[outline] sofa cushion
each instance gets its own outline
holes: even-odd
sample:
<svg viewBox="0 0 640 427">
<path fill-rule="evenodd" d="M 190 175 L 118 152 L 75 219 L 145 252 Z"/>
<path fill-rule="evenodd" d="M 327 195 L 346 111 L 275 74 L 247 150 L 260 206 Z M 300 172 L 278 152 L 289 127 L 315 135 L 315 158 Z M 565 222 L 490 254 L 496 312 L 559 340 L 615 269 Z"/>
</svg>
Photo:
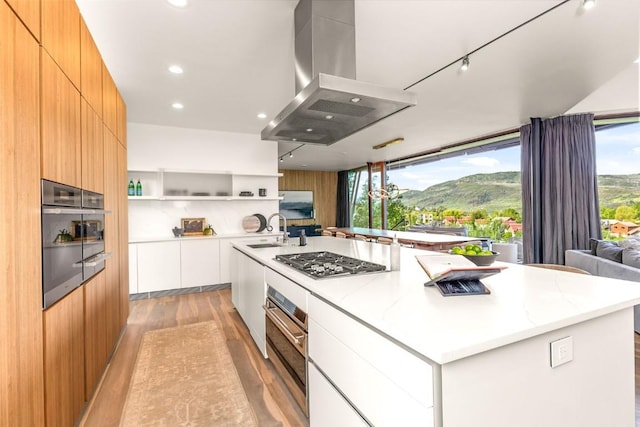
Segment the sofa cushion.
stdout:
<svg viewBox="0 0 640 427">
<path fill-rule="evenodd" d="M 619 247 L 616 243 L 612 242 L 604 241 L 599 241 L 597 245 L 596 254 L 599 257 L 603 258 L 620 263 L 622 263 L 622 256 L 623 248 Z"/>
<path fill-rule="evenodd" d="M 596 256 L 597 254 L 597 248 L 598 242 L 602 241 L 594 238 L 590 238 L 589 241 L 589 247 L 592 255 Z"/>
<path fill-rule="evenodd" d="M 622 254 L 622 264 L 630 266 L 635 267 L 640 269 L 640 251 L 628 248 L 624 248 Z M 638 274 L 640 275 L 640 271 Z"/>
<path fill-rule="evenodd" d="M 640 251 L 640 236 L 632 236 L 625 240 L 620 241 L 619 244 L 620 247 L 625 248 L 636 249 L 634 250 Z"/>
</svg>

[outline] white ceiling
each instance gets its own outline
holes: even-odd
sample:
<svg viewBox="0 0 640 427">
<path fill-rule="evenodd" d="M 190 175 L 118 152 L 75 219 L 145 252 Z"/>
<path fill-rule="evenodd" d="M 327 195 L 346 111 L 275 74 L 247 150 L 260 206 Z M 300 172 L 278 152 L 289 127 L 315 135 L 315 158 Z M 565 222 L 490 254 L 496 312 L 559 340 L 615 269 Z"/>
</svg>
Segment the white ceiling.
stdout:
<svg viewBox="0 0 640 427">
<path fill-rule="evenodd" d="M 520 126 L 533 117 L 551 117 L 567 113 L 638 111 L 640 102 L 638 63 L 633 63 L 640 55 L 640 0 L 599 0 L 595 9 L 583 11 L 580 0 L 418 0 L 355 0 L 357 79 L 403 89 L 444 67 L 453 64 L 409 89 L 418 94 L 418 105 L 395 115 L 330 146 L 305 145 L 279 165 L 285 169 L 344 170 L 370 162 L 394 159 Z M 108 67 L 127 104 L 129 122 L 259 134 L 263 127 L 294 98 L 293 12 L 298 0 L 191 0 L 185 9 L 174 8 L 164 0 L 76 0 Z M 470 55 L 470 70 L 460 73 L 458 59 L 553 7 L 558 7 Z M 406 141 L 380 150 L 371 150 L 371 146 L 401 136 Z M 182 76 L 171 75 L 166 67 L 177 62 L 186 70 Z M 300 145 L 279 142 L 280 156 Z M 178 101 L 186 105 L 182 111 L 172 110 L 171 103 Z M 257 112 L 266 112 L 268 120 L 257 119 Z"/>
</svg>

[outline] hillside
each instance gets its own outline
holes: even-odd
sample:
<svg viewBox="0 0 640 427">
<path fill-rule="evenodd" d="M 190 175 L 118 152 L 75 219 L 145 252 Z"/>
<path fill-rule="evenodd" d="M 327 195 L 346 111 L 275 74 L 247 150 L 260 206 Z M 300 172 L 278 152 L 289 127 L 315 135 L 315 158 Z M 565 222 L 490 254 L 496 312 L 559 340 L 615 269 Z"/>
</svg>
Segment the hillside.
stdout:
<svg viewBox="0 0 640 427">
<path fill-rule="evenodd" d="M 499 173 L 470 175 L 457 180 L 449 181 L 429 187 L 422 191 L 410 190 L 402 194 L 402 203 L 407 206 L 429 209 L 441 206 L 450 209 L 458 209 L 468 212 L 483 209 L 490 213 L 511 208 L 521 211 L 520 172 L 497 172 Z M 623 204 L 630 204 L 634 202 L 640 202 L 640 173 L 631 175 L 605 175 L 599 176 L 600 205 L 613 208 Z"/>
</svg>

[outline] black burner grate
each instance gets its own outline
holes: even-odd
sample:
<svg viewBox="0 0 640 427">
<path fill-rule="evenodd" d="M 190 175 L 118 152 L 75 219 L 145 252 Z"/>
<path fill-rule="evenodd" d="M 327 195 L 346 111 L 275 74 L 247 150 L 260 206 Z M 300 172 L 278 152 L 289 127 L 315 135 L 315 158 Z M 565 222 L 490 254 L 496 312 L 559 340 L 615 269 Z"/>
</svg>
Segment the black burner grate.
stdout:
<svg viewBox="0 0 640 427">
<path fill-rule="evenodd" d="M 275 259 L 311 277 L 316 278 L 334 277 L 342 275 L 359 274 L 386 271 L 386 266 L 369 262 L 325 251 L 320 252 L 313 252 L 283 255 L 277 255 Z"/>
</svg>

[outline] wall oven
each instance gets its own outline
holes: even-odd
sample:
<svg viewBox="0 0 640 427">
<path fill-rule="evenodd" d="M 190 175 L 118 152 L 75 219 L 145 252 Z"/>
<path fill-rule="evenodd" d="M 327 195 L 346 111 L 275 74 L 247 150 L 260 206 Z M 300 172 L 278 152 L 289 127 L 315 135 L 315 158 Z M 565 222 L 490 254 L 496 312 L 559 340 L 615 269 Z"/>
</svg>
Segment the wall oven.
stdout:
<svg viewBox="0 0 640 427">
<path fill-rule="evenodd" d="M 108 211 L 104 211 L 104 200 L 101 194 L 92 192 L 42 179 L 41 192 L 42 200 L 42 274 L 43 308 L 47 308 L 89 279 L 104 268 L 104 261 L 111 255 L 104 252 L 104 216 Z"/>
<path fill-rule="evenodd" d="M 267 354 L 281 378 L 304 413 L 308 416 L 307 379 L 307 314 L 274 288 L 268 285 L 267 296 L 264 308 L 266 315 L 266 344 Z"/>
</svg>

